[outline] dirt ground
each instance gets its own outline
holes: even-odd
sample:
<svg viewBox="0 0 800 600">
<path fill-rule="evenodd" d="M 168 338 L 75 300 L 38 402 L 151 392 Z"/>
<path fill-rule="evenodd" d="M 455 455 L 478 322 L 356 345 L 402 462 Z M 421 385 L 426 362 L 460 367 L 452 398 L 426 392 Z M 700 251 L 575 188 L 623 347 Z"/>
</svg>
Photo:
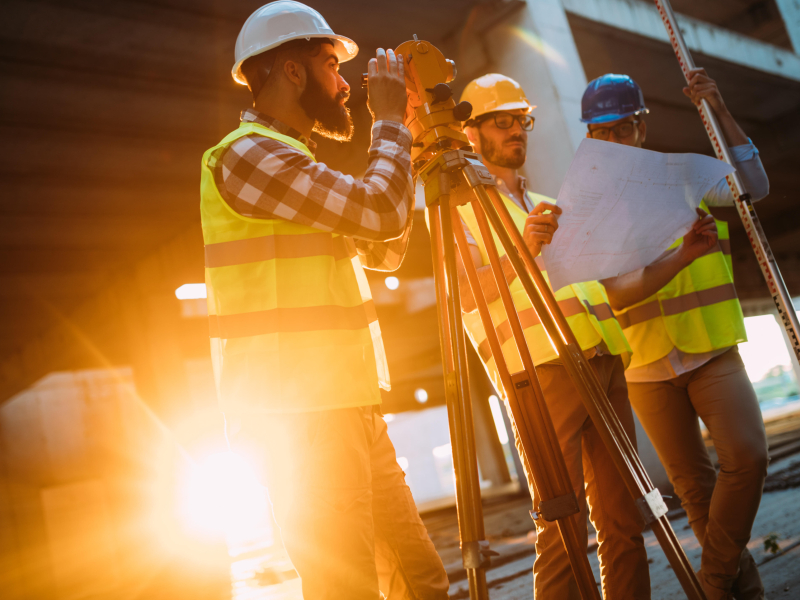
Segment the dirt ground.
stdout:
<svg viewBox="0 0 800 600">
<path fill-rule="evenodd" d="M 752 538 L 748 546 L 757 563 L 766 588 L 766 597 L 770 600 L 794 600 L 800 598 L 800 461 L 800 455 L 794 454 L 771 463 L 764 496 L 754 525 Z M 529 515 L 530 500 L 521 496 L 487 500 L 484 506 L 485 530 L 493 550 L 499 552 L 487 574 L 491 600 L 528 600 L 533 598 L 532 581 L 532 565 L 535 558 L 535 535 L 533 523 Z M 285 555 L 280 551 L 243 558 L 232 564 L 232 599 L 237 600 L 302 600 L 300 582 Z M 467 599 L 468 595 L 461 559 L 455 509 L 450 508 L 423 515 L 431 537 L 446 567 L 451 583 L 450 600 Z M 653 600 L 676 600 L 686 598 L 652 531 L 647 531 L 644 536 L 649 558 Z M 693 566 L 699 568 L 701 550 L 693 535 L 685 515 L 673 510 L 670 521 Z M 593 536 L 590 540 L 589 557 L 597 582 L 600 578 Z"/>
</svg>

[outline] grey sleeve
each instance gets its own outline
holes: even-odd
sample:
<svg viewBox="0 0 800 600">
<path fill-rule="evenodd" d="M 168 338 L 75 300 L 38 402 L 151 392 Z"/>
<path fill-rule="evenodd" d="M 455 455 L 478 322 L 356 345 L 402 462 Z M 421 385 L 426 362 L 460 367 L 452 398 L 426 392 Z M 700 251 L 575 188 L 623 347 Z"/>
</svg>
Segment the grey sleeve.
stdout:
<svg viewBox="0 0 800 600">
<path fill-rule="evenodd" d="M 758 150 L 751 141 L 747 144 L 731 147 L 732 157 L 738 173 L 750 194 L 753 202 L 759 201 L 769 194 L 769 181 L 761 161 Z M 709 190 L 703 198 L 708 206 L 730 206 L 734 204 L 733 197 L 726 180 L 722 179 Z"/>
</svg>

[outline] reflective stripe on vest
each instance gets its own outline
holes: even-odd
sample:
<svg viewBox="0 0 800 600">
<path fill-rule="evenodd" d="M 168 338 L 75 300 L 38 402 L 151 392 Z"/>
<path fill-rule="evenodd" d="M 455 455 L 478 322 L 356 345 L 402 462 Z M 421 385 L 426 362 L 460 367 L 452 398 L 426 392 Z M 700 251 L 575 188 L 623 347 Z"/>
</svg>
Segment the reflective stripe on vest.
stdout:
<svg viewBox="0 0 800 600">
<path fill-rule="evenodd" d="M 292 146 L 314 159 L 303 143 L 254 123 L 241 123 L 240 128 L 204 154 L 202 170 L 201 210 L 204 239 L 212 358 L 219 397 L 226 411 L 295 412 L 361 406 L 380 403 L 379 386 L 389 390 L 388 370 L 374 304 L 353 240 L 280 219 L 257 219 L 239 215 L 221 198 L 212 174 L 215 162 L 228 145 L 246 134 L 272 138 Z"/>
<path fill-rule="evenodd" d="M 604 341 L 611 353 L 628 356 L 630 349 L 612 311 L 603 287 L 598 282 L 588 282 L 565 287 L 557 291 L 555 296 L 582 349 L 592 348 Z M 558 356 L 517 277 L 509 286 L 518 312 L 535 366 L 554 359 Z M 489 307 L 509 370 L 514 373 L 522 368 L 501 300 L 497 299 Z M 464 323 L 470 338 L 481 356 L 492 379 L 498 384 L 498 378 L 486 335 L 477 312 L 463 314 Z M 478 245 L 484 265 L 490 264 L 471 205 L 458 207 L 462 218 Z M 527 214 L 511 198 L 501 195 L 515 223 L 522 230 Z M 553 199 L 529 192 L 528 195 L 534 206 L 542 201 L 556 203 Z M 495 235 L 495 242 L 500 255 L 506 254 Z M 541 257 L 537 257 L 536 261 L 543 273 L 547 277 Z"/>
<path fill-rule="evenodd" d="M 633 350 L 630 368 L 636 368 L 652 363 L 666 356 L 674 347 L 686 353 L 703 353 L 731 346 L 746 340 L 743 317 L 733 281 L 730 241 L 727 222 L 716 220 L 720 243 L 681 271 L 673 280 L 651 297 L 616 314 Z M 679 238 L 670 248 L 675 248 L 683 242 Z M 708 211 L 706 204 L 701 202 L 701 209 Z"/>
</svg>

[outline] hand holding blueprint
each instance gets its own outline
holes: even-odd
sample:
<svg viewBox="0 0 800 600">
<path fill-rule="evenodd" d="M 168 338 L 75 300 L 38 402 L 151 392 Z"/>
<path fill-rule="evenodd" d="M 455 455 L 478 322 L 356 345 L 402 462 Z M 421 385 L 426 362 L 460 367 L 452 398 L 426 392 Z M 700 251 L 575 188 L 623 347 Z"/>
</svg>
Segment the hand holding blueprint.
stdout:
<svg viewBox="0 0 800 600">
<path fill-rule="evenodd" d="M 694 154 L 666 154 L 588 138 L 582 141 L 572 162 L 558 195 L 557 205 L 564 211 L 558 218 L 559 227 L 550 245 L 544 246 L 542 254 L 553 291 L 573 283 L 610 277 L 630 272 L 649 265 L 677 239 L 687 233 L 698 216 L 695 210 L 706 192 L 734 169 L 725 162 L 706 156 Z"/>
</svg>

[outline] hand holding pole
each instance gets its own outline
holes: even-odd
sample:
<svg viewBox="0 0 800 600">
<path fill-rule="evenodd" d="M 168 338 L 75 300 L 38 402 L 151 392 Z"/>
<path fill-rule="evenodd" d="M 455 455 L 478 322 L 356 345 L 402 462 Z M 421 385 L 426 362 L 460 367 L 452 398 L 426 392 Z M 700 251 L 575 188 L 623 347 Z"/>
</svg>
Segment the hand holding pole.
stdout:
<svg viewBox="0 0 800 600">
<path fill-rule="evenodd" d="M 800 325 L 786 286 L 752 203 L 751 197 L 738 173 L 734 172 L 726 178 L 734 199 L 736 207 L 774 302 L 795 354 L 795 358 L 800 364 Z M 689 72 L 696 68 L 693 59 L 683 38 L 669 0 L 654 0 L 687 83 L 691 76 Z M 706 99 L 701 99 L 698 108 L 703 124 L 718 158 L 735 167 L 730 150 L 722 133 L 717 117 Z"/>
</svg>

